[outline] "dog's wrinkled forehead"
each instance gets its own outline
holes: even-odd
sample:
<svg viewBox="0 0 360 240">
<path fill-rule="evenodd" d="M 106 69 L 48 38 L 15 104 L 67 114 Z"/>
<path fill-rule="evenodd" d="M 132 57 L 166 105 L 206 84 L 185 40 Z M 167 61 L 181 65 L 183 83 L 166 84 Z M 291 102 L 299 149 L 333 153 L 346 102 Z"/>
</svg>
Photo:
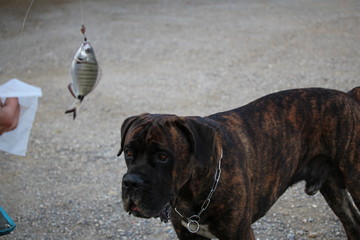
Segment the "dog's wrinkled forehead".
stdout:
<svg viewBox="0 0 360 240">
<path fill-rule="evenodd" d="M 166 134 L 164 134 L 165 128 L 164 126 L 153 122 L 145 124 L 134 127 L 133 127 L 129 130 L 125 139 L 124 145 L 139 145 L 143 146 L 151 144 L 165 144 L 166 142 Z"/>
<path fill-rule="evenodd" d="M 170 136 L 168 134 L 172 132 L 171 127 L 174 120 L 175 116 L 171 115 L 155 115 L 145 114 L 137 116 L 126 119 L 122 126 L 121 133 L 122 137 L 121 144 L 121 149 L 119 155 L 125 146 L 135 147 L 139 148 L 145 146 L 158 144 L 159 145 L 167 145 Z"/>
</svg>

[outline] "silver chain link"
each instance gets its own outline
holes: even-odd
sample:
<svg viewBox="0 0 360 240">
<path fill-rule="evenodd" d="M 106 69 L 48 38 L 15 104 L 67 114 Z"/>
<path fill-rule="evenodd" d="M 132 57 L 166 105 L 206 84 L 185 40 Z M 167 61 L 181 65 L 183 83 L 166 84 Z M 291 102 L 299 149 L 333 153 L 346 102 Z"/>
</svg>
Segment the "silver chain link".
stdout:
<svg viewBox="0 0 360 240">
<path fill-rule="evenodd" d="M 184 216 L 175 208 L 174 209 L 177 214 L 182 218 L 186 218 L 187 222 L 187 228 L 189 232 L 194 233 L 198 232 L 200 228 L 200 224 L 199 223 L 201 218 L 200 217 L 203 212 L 207 209 L 211 201 L 211 199 L 218 185 L 221 175 L 221 163 L 223 155 L 222 149 L 221 151 L 221 155 L 219 159 L 216 171 L 214 177 L 214 181 L 211 189 L 208 195 L 206 200 L 202 203 L 201 209 L 197 215 L 192 215 L 192 216 L 188 218 Z"/>
</svg>

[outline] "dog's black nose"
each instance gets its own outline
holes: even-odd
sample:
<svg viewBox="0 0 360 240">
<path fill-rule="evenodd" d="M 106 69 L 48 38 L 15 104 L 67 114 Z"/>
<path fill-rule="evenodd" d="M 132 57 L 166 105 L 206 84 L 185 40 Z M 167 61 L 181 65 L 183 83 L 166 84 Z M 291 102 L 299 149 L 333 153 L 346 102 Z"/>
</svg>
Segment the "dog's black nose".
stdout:
<svg viewBox="0 0 360 240">
<path fill-rule="evenodd" d="M 140 188 L 143 187 L 144 183 L 144 181 L 142 177 L 140 175 L 132 173 L 127 173 L 123 178 L 123 186 L 127 188 L 130 188 L 135 190 Z"/>
</svg>

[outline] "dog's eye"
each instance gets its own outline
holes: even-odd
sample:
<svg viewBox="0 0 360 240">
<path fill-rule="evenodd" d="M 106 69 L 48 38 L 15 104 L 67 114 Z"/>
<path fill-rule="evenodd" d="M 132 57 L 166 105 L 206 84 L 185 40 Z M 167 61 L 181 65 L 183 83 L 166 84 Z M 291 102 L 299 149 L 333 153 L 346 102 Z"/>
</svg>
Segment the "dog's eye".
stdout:
<svg viewBox="0 0 360 240">
<path fill-rule="evenodd" d="M 169 157 L 167 157 L 169 156 L 163 153 L 159 153 L 161 154 L 158 154 L 158 160 L 159 162 L 163 162 L 163 163 L 167 161 Z"/>
<path fill-rule="evenodd" d="M 133 152 L 129 150 L 126 150 L 125 153 L 125 158 L 127 159 L 131 159 L 133 156 Z"/>
</svg>

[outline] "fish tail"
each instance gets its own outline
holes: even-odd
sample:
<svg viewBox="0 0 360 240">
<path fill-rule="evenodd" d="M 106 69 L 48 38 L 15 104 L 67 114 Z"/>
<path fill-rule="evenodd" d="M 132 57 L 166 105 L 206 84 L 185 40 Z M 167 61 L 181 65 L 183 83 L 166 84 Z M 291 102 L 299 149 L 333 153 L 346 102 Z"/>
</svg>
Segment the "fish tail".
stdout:
<svg viewBox="0 0 360 240">
<path fill-rule="evenodd" d="M 80 97 L 76 99 L 74 103 L 70 106 L 68 110 L 65 111 L 65 114 L 72 113 L 73 113 L 73 120 L 75 120 L 77 113 L 77 109 L 79 109 L 79 107 L 83 99 L 84 98 L 80 98 Z"/>
<path fill-rule="evenodd" d="M 74 108 L 69 108 L 69 109 L 65 111 L 65 114 L 73 112 L 73 120 L 75 120 L 76 116 L 76 107 L 72 107 Z"/>
</svg>

